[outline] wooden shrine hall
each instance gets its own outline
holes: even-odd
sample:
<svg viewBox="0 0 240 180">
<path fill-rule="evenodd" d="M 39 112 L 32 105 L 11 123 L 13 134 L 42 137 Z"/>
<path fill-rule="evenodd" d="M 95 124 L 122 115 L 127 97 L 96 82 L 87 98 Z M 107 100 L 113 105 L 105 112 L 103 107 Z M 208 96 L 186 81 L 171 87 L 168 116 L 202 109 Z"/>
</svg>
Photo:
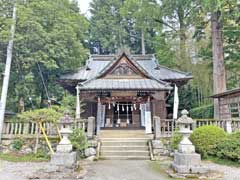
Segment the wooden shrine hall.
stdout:
<svg viewBox="0 0 240 180">
<path fill-rule="evenodd" d="M 168 114 L 166 106 L 166 100 L 174 85 L 181 86 L 187 83 L 192 78 L 191 74 L 170 69 L 160 65 L 154 55 L 131 55 L 123 52 L 123 53 L 116 55 L 91 55 L 84 67 L 79 68 L 77 72 L 61 76 L 59 80 L 60 84 L 72 93 L 77 93 L 76 118 L 86 118 L 92 116 L 96 118 L 97 133 L 102 128 L 145 128 L 147 134 L 152 132 L 152 122 L 153 116 L 158 116 L 163 119 L 167 118 Z M 80 110 L 81 104 L 84 104 L 84 110 Z"/>
</svg>

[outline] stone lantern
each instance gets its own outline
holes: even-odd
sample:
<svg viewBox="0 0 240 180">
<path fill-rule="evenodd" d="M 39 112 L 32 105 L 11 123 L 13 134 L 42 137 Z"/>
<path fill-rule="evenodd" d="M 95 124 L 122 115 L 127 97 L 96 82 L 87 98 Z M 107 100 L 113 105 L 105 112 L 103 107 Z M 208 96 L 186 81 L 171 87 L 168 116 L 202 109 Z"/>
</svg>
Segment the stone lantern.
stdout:
<svg viewBox="0 0 240 180">
<path fill-rule="evenodd" d="M 76 158 L 76 152 L 72 152 L 72 145 L 69 139 L 68 138 L 71 133 L 72 133 L 71 126 L 73 124 L 73 120 L 70 116 L 68 112 L 65 112 L 64 117 L 63 116 L 60 120 L 61 127 L 60 132 L 62 136 L 62 139 L 57 146 L 56 151 L 57 152 L 53 154 L 51 158 L 51 164 L 59 166 L 70 167 L 74 167 L 76 164 L 77 159 Z"/>
<path fill-rule="evenodd" d="M 178 151 L 182 153 L 193 153 L 195 152 L 195 148 L 192 144 L 192 143 L 189 139 L 191 132 L 192 134 L 191 126 L 194 122 L 192 118 L 188 117 L 188 112 L 187 110 L 183 110 L 181 113 L 182 115 L 176 122 L 179 126 L 179 133 L 183 135 L 183 138 L 178 147 Z"/>
<path fill-rule="evenodd" d="M 71 126 L 73 123 L 73 119 L 70 117 L 69 112 L 65 112 L 64 115 L 65 116 L 61 118 L 59 124 L 60 122 L 61 127 L 60 132 L 62 136 L 62 138 L 58 146 L 57 147 L 57 152 L 71 152 L 72 150 L 72 145 L 69 139 L 68 138 L 71 133 L 72 133 Z"/>
<path fill-rule="evenodd" d="M 195 148 L 191 141 L 190 142 L 189 137 L 192 132 L 190 128 L 191 126 L 194 122 L 192 118 L 188 117 L 188 111 L 184 109 L 181 113 L 182 115 L 176 122 L 179 126 L 180 130 L 179 131 L 183 136 L 183 138 L 178 147 L 178 151 L 174 153 L 174 161 L 172 164 L 173 169 L 178 173 L 183 174 L 200 174 L 208 172 L 207 168 L 202 166 L 201 163 L 201 156 L 195 152 Z"/>
</svg>

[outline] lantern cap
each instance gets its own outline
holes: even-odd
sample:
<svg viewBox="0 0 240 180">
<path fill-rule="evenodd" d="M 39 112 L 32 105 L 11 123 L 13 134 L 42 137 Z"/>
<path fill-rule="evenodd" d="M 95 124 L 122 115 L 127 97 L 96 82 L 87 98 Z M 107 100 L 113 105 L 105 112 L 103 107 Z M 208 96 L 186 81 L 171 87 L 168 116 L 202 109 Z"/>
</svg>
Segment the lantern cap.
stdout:
<svg viewBox="0 0 240 180">
<path fill-rule="evenodd" d="M 181 111 L 182 116 L 175 122 L 178 124 L 183 124 L 187 125 L 188 124 L 192 124 L 194 122 L 192 118 L 188 117 L 189 112 L 185 109 Z"/>
</svg>

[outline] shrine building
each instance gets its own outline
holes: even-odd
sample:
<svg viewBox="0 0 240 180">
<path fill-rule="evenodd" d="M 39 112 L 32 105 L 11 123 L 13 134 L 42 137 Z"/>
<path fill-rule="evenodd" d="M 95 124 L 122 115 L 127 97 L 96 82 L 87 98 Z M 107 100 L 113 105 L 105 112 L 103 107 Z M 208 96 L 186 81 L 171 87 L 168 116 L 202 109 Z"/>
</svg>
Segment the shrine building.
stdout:
<svg viewBox="0 0 240 180">
<path fill-rule="evenodd" d="M 160 65 L 154 55 L 131 55 L 123 52 L 123 53 L 116 55 L 91 55 L 89 59 L 86 61 L 86 65 L 80 68 L 75 72 L 61 76 L 59 81 L 62 86 L 69 91 L 77 94 L 76 118 L 81 118 L 85 119 L 91 116 L 96 118 L 96 128 L 98 133 L 103 128 L 113 128 L 111 129 L 127 128 L 136 129 L 145 127 L 146 133 L 151 133 L 153 116 L 158 116 L 162 119 L 166 119 L 169 113 L 167 109 L 166 101 L 174 86 L 174 85 L 181 86 L 185 84 L 192 78 L 191 74 L 171 69 Z"/>
</svg>

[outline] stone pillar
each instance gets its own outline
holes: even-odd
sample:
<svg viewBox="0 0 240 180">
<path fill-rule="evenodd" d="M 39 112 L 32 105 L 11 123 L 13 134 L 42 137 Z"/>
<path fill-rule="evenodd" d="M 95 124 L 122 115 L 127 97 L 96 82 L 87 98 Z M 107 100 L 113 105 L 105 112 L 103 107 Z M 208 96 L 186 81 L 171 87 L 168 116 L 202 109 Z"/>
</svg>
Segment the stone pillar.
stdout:
<svg viewBox="0 0 240 180">
<path fill-rule="evenodd" d="M 153 117 L 154 125 L 154 138 L 155 140 L 159 140 L 161 137 L 161 128 L 160 130 L 161 126 L 161 122 L 160 117 L 156 116 Z"/>
<path fill-rule="evenodd" d="M 87 136 L 89 139 L 93 139 L 94 134 L 95 130 L 95 117 L 88 117 L 88 121 L 87 132 Z"/>
<path fill-rule="evenodd" d="M 96 134 L 99 135 L 100 131 L 101 124 L 102 110 L 101 102 L 100 97 L 98 97 L 97 108 L 97 124 L 96 122 L 97 126 Z"/>
<path fill-rule="evenodd" d="M 76 93 L 77 91 L 76 98 L 76 115 L 75 120 L 77 120 L 75 121 L 80 120 L 81 116 L 80 118 L 81 114 L 81 110 L 80 107 L 81 109 L 80 102 L 80 96 L 79 85 L 77 85 L 76 88 Z"/>
<path fill-rule="evenodd" d="M 231 126 L 232 122 L 231 120 L 226 120 L 226 132 L 228 133 L 232 133 L 232 124 Z"/>
</svg>

